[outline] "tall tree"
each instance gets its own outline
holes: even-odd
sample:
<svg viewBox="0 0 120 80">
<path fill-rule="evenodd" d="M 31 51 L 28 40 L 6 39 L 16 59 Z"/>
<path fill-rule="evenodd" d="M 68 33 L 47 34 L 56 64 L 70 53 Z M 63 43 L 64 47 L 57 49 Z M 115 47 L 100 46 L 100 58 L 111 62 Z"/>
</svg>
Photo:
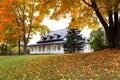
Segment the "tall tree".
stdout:
<svg viewBox="0 0 120 80">
<path fill-rule="evenodd" d="M 71 29 L 69 30 L 68 31 L 68 32 L 65 38 L 66 40 L 64 44 L 63 43 L 64 50 L 65 52 L 70 53 L 80 52 L 83 48 L 84 44 L 84 39 L 83 39 L 81 34 L 79 33 L 82 31 L 75 29 Z"/>
<path fill-rule="evenodd" d="M 65 17 L 67 13 L 68 14 L 72 15 L 70 16 L 75 18 L 75 21 L 70 23 L 72 24 L 70 25 L 75 25 L 79 27 L 77 28 L 84 28 L 82 27 L 87 26 L 91 28 L 96 28 L 98 24 L 99 25 L 102 24 L 102 25 L 105 30 L 106 35 L 108 44 L 109 49 L 110 48 L 116 48 L 120 49 L 120 27 L 119 23 L 120 24 L 119 20 L 120 18 L 119 19 L 120 5 L 120 0 L 74 0 L 76 1 L 72 0 L 54 0 L 54 4 L 56 4 L 55 8 L 54 6 L 54 11 L 52 16 L 50 17 L 56 19 L 57 19 L 61 17 Z"/>
<path fill-rule="evenodd" d="M 45 17 L 50 13 L 49 8 L 50 10 L 50 5 L 48 5 L 49 3 L 45 1 L 41 0 L 37 1 L 39 0 L 2 0 L 2 2 L 0 4 L 1 5 L 0 12 L 0 20 L 1 24 L 0 22 L 1 36 L 1 40 L 6 42 L 6 38 L 7 39 L 8 39 L 7 42 L 10 40 L 11 39 L 11 40 L 15 42 L 12 38 L 16 39 L 14 40 L 21 42 L 18 40 L 23 40 L 24 46 L 24 53 L 27 53 L 27 45 L 29 41 L 31 35 L 36 32 L 38 31 L 42 34 L 47 32 L 48 31 L 49 31 L 48 27 L 44 25 L 41 25 L 41 23 L 44 18 Z M 7 38 L 9 37 L 5 35 L 9 35 L 11 37 Z M 5 34 L 2 34 L 3 33 Z"/>
<path fill-rule="evenodd" d="M 6 47 L 7 48 L 7 45 L 12 43 L 16 43 L 17 39 L 19 39 L 22 34 L 21 29 L 21 27 L 17 25 L 16 20 L 16 18 L 20 17 L 16 14 L 14 14 L 13 9 L 15 6 L 14 7 L 15 1 L 16 0 L 5 0 L 1 2 L 0 3 L 0 7 L 1 5 L 0 10 L 0 41 L 3 45 L 2 52 L 7 52 L 3 50 L 8 50 L 6 49 L 4 49 L 4 44 Z"/>
<path fill-rule="evenodd" d="M 22 30 L 24 34 L 23 35 L 24 51 L 24 53 L 27 53 L 27 45 L 29 41 L 31 33 L 34 33 L 38 31 L 44 33 L 47 31 L 49 31 L 48 27 L 40 24 L 42 21 L 44 17 L 50 13 L 48 3 L 45 2 L 47 1 L 39 0 L 40 1 L 36 0 L 18 0 L 16 3 L 16 13 L 21 17 L 19 18 L 22 23 L 22 28 L 23 26 Z"/>
<path fill-rule="evenodd" d="M 96 30 L 92 30 L 92 32 L 90 34 L 90 39 L 89 43 L 91 47 L 94 51 L 97 51 L 102 50 L 106 48 L 106 44 L 105 39 L 106 41 L 105 34 L 105 33 L 102 28 L 100 28 Z"/>
</svg>

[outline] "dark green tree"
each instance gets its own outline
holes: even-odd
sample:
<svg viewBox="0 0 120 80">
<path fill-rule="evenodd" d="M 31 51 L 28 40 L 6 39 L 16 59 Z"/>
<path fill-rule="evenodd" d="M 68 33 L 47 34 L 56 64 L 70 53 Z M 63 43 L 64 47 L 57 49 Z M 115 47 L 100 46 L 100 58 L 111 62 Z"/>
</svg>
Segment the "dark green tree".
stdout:
<svg viewBox="0 0 120 80">
<path fill-rule="evenodd" d="M 84 39 L 83 39 L 81 34 L 79 33 L 82 31 L 75 29 L 71 29 L 69 30 L 68 31 L 68 32 L 65 38 L 66 39 L 63 45 L 64 49 L 65 52 L 68 53 L 72 53 L 79 52 L 83 49 L 84 43 Z"/>
<path fill-rule="evenodd" d="M 97 51 L 105 49 L 106 47 L 105 33 L 103 29 L 101 28 L 100 28 L 96 30 L 92 30 L 92 32 L 90 34 L 90 39 L 89 44 L 90 44 L 92 49 L 95 51 Z"/>
</svg>

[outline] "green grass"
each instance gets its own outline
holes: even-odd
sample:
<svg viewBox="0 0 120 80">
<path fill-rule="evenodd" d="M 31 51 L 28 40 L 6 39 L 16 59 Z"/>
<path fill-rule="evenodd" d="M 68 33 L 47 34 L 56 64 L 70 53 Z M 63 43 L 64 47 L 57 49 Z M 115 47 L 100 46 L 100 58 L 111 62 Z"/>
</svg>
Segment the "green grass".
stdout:
<svg viewBox="0 0 120 80">
<path fill-rule="evenodd" d="M 45 55 L 34 55 L 16 56 L 1 56 L 0 59 L 0 80 L 119 80 L 120 78 L 120 51 L 116 50 L 103 50 L 105 51 L 93 52 L 95 53 L 75 54 L 71 54 Z M 1 66 L 2 64 L 2 68 Z"/>
<path fill-rule="evenodd" d="M 30 58 L 32 58 L 36 56 L 26 55 L 24 56 L 0 56 L 0 69 L 11 67 L 11 66 L 20 64 L 24 62 L 26 60 Z"/>
</svg>

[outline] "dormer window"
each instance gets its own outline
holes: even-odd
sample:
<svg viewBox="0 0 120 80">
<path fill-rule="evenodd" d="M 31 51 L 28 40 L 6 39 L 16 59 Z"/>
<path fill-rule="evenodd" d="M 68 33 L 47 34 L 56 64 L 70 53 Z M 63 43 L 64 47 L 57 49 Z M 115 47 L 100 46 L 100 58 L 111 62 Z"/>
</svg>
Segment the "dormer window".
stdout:
<svg viewBox="0 0 120 80">
<path fill-rule="evenodd" d="M 42 37 L 44 36 L 41 37 L 42 41 L 45 41 L 46 39 L 46 37 Z"/>
<path fill-rule="evenodd" d="M 61 35 L 55 34 L 54 35 L 54 39 L 58 39 L 60 36 Z"/>
<path fill-rule="evenodd" d="M 47 40 L 50 40 L 50 35 L 48 35 L 47 38 Z"/>
<path fill-rule="evenodd" d="M 57 34 L 54 34 L 54 39 L 58 39 L 58 38 Z"/>
<path fill-rule="evenodd" d="M 41 37 L 42 41 L 44 41 L 44 37 L 43 36 Z"/>
<path fill-rule="evenodd" d="M 51 40 L 53 37 L 49 35 L 47 36 L 47 40 Z"/>
</svg>

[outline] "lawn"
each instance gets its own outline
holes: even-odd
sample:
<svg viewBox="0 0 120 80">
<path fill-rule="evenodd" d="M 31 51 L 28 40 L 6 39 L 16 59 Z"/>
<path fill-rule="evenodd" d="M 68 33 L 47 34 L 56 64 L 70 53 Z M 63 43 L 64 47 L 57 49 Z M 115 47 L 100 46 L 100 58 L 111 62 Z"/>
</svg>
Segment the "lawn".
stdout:
<svg viewBox="0 0 120 80">
<path fill-rule="evenodd" d="M 87 53 L 83 54 L 84 53 L 70 54 L 66 54 L 48 55 L 34 55 L 16 56 L 1 56 L 0 59 L 0 80 L 119 80 L 120 78 L 120 51 L 118 50 L 103 50 L 105 51 L 100 51 L 91 53 Z"/>
</svg>

